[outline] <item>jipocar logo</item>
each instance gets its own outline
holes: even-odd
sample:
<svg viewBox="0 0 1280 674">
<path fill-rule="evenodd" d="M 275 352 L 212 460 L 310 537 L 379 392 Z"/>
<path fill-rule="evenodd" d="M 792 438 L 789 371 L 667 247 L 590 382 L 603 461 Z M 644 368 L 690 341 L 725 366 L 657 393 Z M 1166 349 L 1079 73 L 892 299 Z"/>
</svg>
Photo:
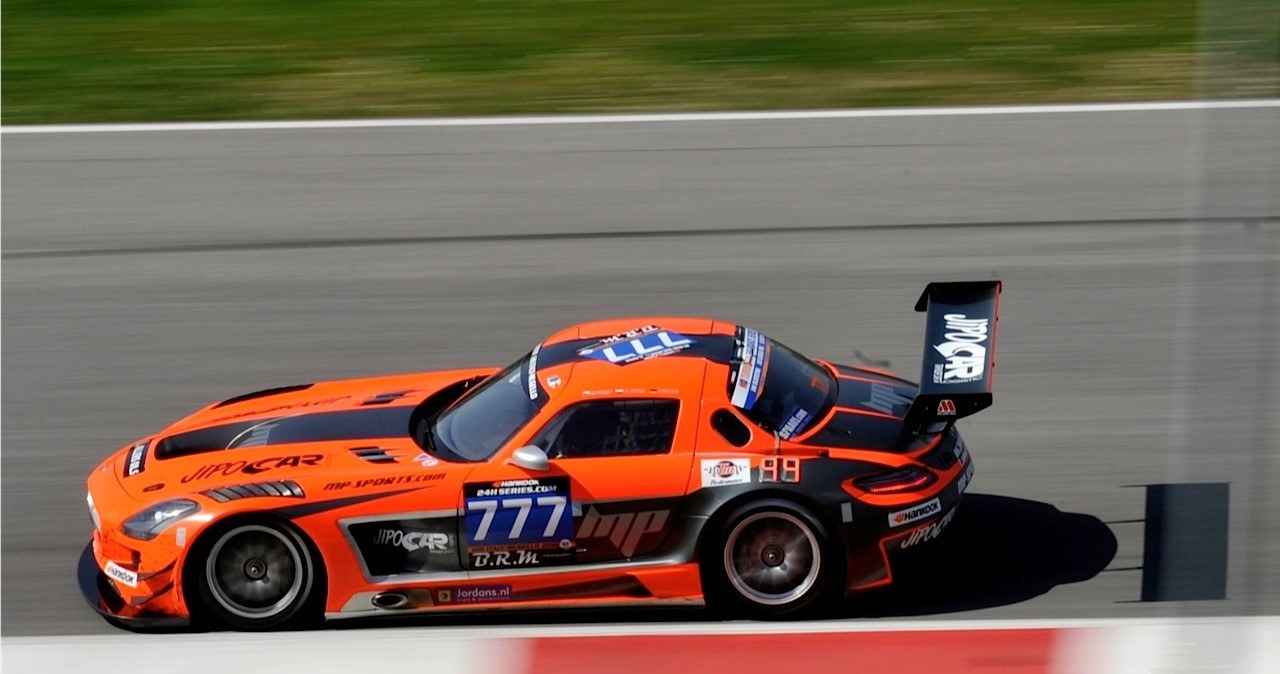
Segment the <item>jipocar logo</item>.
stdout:
<svg viewBox="0 0 1280 674">
<path fill-rule="evenodd" d="M 402 547 L 410 552 L 425 549 L 431 552 L 451 552 L 451 547 L 449 537 L 446 533 L 435 532 L 405 531 L 397 529 L 381 529 L 375 534 L 375 544 Z"/>
<path fill-rule="evenodd" d="M 322 454 L 306 454 L 305 455 L 279 456 L 250 461 L 241 460 L 207 465 L 200 467 L 196 471 L 181 478 L 181 483 L 185 484 L 197 480 L 202 480 L 216 475 L 221 476 L 229 476 L 238 472 L 251 475 L 281 468 L 296 468 L 304 466 L 318 466 L 326 458 Z"/>
<path fill-rule="evenodd" d="M 988 338 L 989 318 L 970 319 L 964 314 L 945 314 L 945 342 L 932 347 L 946 359 L 945 363 L 935 366 L 933 374 L 934 383 L 954 384 L 978 381 L 985 377 L 986 351 L 984 344 Z"/>
</svg>

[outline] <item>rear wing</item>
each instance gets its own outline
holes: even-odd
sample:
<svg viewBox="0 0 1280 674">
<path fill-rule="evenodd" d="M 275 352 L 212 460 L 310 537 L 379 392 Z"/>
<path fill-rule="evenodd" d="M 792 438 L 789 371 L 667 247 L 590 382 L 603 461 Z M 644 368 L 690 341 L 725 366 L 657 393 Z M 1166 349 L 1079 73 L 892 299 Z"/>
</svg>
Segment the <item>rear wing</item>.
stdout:
<svg viewBox="0 0 1280 674">
<path fill-rule="evenodd" d="M 929 283 L 915 306 L 916 312 L 926 312 L 926 334 L 919 393 L 908 410 L 905 419 L 906 424 L 923 427 L 940 422 L 952 421 L 979 412 L 992 404 L 992 386 L 1001 282 L 995 281 Z"/>
</svg>

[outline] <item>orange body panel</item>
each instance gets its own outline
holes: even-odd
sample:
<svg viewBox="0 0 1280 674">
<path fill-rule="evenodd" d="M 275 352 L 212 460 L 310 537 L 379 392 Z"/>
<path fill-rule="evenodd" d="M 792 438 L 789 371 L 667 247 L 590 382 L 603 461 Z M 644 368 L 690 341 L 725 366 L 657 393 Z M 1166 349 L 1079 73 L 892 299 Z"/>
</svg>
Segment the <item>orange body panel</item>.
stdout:
<svg viewBox="0 0 1280 674">
<path fill-rule="evenodd" d="M 752 494 L 788 497 L 816 511 L 842 538 L 847 558 L 846 588 L 855 589 L 891 582 L 890 557 L 950 513 L 973 469 L 957 436 L 944 434 L 900 452 L 815 443 L 837 414 L 900 423 L 903 415 L 846 404 L 832 405 L 803 432 L 787 440 L 760 426 L 730 399 L 734 364 L 711 357 L 687 357 L 680 336 L 706 349 L 732 343 L 737 326 L 707 319 L 643 318 L 594 322 L 564 329 L 538 346 L 545 362 L 534 368 L 528 384 L 541 407 L 485 461 L 450 461 L 424 450 L 413 436 L 418 411 L 452 390 L 453 398 L 497 368 L 469 369 L 322 383 L 210 405 L 111 456 L 89 475 L 88 488 L 98 522 L 92 538 L 92 558 L 113 597 L 98 608 L 120 619 L 190 616 L 189 575 L 201 567 L 191 555 L 207 533 L 233 518 L 270 516 L 290 522 L 312 544 L 325 571 L 325 611 L 331 617 L 378 615 L 403 610 L 448 610 L 649 601 L 701 602 L 699 560 L 704 526 Z M 545 472 L 519 466 L 513 455 L 564 414 L 587 402 L 636 400 L 676 403 L 678 409 L 669 452 L 595 457 L 553 457 Z M 571 510 L 551 517 L 572 517 L 573 532 L 559 546 L 582 563 L 488 568 L 474 520 L 477 499 L 467 491 L 530 480 L 549 493 L 568 493 Z M 369 551 L 413 549 L 409 528 L 437 522 L 450 543 L 430 565 L 413 572 L 381 573 Z M 122 524 L 149 505 L 176 498 L 195 500 L 200 509 L 145 541 L 124 534 Z M 855 485 L 857 476 L 909 467 L 927 471 L 936 479 L 919 490 L 874 494 Z M 664 347 L 638 328 L 660 325 L 671 353 L 620 363 L 582 357 L 582 344 L 618 336 L 607 359 Z M 905 386 L 900 379 L 868 370 L 850 374 L 823 363 L 839 386 Z M 893 511 L 939 500 L 938 510 L 900 527 L 892 526 Z M 341 425 L 348 417 L 362 424 L 405 424 L 401 433 L 378 430 L 365 438 Z M 735 443 L 711 420 L 716 412 L 728 413 L 748 434 Z M 407 607 L 385 608 L 373 599 L 390 591 L 407 598 Z M 266 483 L 297 488 L 298 493 L 244 493 Z M 957 460 L 931 461 L 953 443 Z M 783 456 L 794 473 L 776 472 Z M 145 442 L 141 466 L 134 451 Z"/>
</svg>

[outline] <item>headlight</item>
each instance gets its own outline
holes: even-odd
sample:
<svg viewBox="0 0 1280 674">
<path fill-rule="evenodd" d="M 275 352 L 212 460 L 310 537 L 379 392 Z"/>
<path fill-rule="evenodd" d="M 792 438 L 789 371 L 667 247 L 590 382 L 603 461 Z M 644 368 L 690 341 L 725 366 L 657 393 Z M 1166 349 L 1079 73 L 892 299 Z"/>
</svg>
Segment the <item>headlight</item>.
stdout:
<svg viewBox="0 0 1280 674">
<path fill-rule="evenodd" d="M 91 493 L 86 496 L 89 511 L 95 530 L 100 530 L 101 526 L 100 519 L 93 501 Z"/>
<path fill-rule="evenodd" d="M 122 532 L 129 537 L 140 540 L 152 540 L 170 526 L 179 520 L 200 510 L 200 506 L 197 502 L 187 499 L 174 499 L 151 506 L 137 513 L 126 520 L 121 527 Z"/>
</svg>

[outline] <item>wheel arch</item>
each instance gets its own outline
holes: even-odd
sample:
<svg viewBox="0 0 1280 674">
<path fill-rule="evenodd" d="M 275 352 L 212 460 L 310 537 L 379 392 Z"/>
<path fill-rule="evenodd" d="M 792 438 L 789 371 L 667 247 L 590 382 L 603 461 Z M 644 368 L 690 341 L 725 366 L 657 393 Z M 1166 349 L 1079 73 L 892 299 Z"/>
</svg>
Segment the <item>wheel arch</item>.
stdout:
<svg viewBox="0 0 1280 674">
<path fill-rule="evenodd" d="M 721 539 L 731 519 L 738 513 L 746 513 L 755 504 L 767 505 L 773 503 L 775 508 L 785 505 L 799 510 L 794 514 L 811 520 L 820 529 L 814 532 L 828 562 L 824 563 L 826 580 L 818 580 L 826 587 L 843 589 L 846 580 L 849 555 L 848 545 L 829 508 L 813 496 L 797 491 L 775 488 L 766 488 L 735 495 L 721 503 L 708 518 L 698 536 L 695 560 L 699 568 L 699 578 L 704 599 L 713 610 L 719 611 L 736 604 L 741 611 L 741 601 L 726 597 L 718 562 L 714 559 L 724 551 L 712 546 Z M 780 617 L 786 614 L 801 615 L 830 608 L 837 599 L 820 592 L 818 598 L 807 600 L 804 605 L 775 614 L 759 613 L 758 617 L 767 618 Z"/>
<path fill-rule="evenodd" d="M 816 499 L 801 492 L 775 488 L 768 488 L 746 492 L 734 496 L 720 504 L 715 508 L 699 531 L 694 553 L 694 561 L 701 563 L 706 547 L 715 539 L 720 528 L 728 517 L 740 507 L 751 502 L 775 499 L 790 502 L 807 510 L 829 531 L 833 543 L 840 543 L 838 550 L 843 558 L 845 554 L 845 547 L 838 527 L 840 523 L 832 518 L 826 506 Z"/>
<path fill-rule="evenodd" d="M 309 533 L 290 519 L 272 510 L 260 509 L 230 512 L 216 518 L 205 524 L 185 548 L 183 555 L 177 565 L 178 581 L 175 585 L 182 593 L 181 597 L 193 622 L 208 621 L 207 609 L 200 603 L 199 578 L 200 571 L 192 565 L 201 565 L 217 537 L 227 531 L 243 524 L 269 524 L 287 528 L 303 542 L 311 556 L 315 576 L 308 602 L 321 607 L 321 614 L 329 592 L 329 576 L 325 557 Z"/>
</svg>

